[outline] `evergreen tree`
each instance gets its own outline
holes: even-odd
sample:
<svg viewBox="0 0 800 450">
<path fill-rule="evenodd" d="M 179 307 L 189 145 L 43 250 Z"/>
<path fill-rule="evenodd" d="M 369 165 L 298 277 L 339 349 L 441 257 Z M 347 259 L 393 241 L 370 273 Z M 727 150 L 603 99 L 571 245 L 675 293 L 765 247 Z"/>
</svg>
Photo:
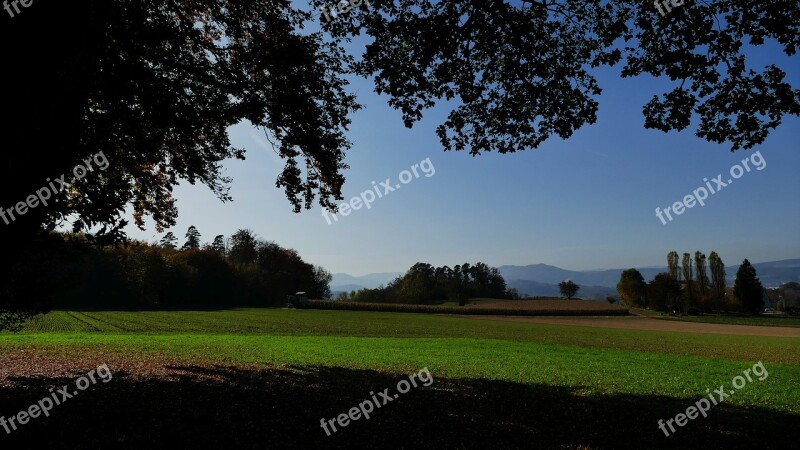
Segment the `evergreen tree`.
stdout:
<svg viewBox="0 0 800 450">
<path fill-rule="evenodd" d="M 763 287 L 756 275 L 756 270 L 746 258 L 738 269 L 734 286 L 734 296 L 742 303 L 746 310 L 753 313 L 757 313 L 764 307 L 763 296 Z"/>
<path fill-rule="evenodd" d="M 226 251 L 224 239 L 224 235 L 217 235 L 214 240 L 210 247 L 212 251 L 213 251 L 221 255 L 225 255 Z"/>
<path fill-rule="evenodd" d="M 167 232 L 162 238 L 160 242 L 160 247 L 167 249 L 172 249 L 172 250 L 176 249 L 176 243 L 178 239 L 172 232 Z"/>
<path fill-rule="evenodd" d="M 195 226 L 193 225 L 189 227 L 185 236 L 187 240 L 186 241 L 181 250 L 194 249 L 199 249 L 201 244 L 200 239 L 201 235 Z"/>
</svg>

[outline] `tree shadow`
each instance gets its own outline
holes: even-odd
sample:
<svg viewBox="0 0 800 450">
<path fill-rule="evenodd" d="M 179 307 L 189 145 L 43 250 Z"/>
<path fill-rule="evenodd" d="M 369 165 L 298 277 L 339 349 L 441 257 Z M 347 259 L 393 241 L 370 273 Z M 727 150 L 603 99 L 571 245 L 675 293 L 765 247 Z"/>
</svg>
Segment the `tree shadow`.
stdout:
<svg viewBox="0 0 800 450">
<path fill-rule="evenodd" d="M 363 416 L 327 437 L 319 419 L 332 419 L 388 387 L 390 395 L 397 392 L 397 383 L 408 376 L 342 368 L 314 367 L 291 367 L 276 369 L 248 369 L 225 367 L 172 366 L 167 376 L 141 377 L 117 371 L 108 383 L 99 382 L 50 411 L 50 417 L 39 416 L 8 435 L 0 426 L 0 445 L 4 448 L 46 448 L 81 449 L 97 446 L 116 448 L 233 448 L 240 449 L 289 448 L 707 448 L 788 448 L 800 440 L 799 417 L 765 409 L 736 407 L 724 404 L 712 407 L 707 418 L 696 418 L 667 438 L 657 427 L 658 420 L 671 418 L 693 404 L 690 400 L 656 396 L 614 395 L 586 395 L 579 389 L 486 380 L 440 379 L 433 372 L 434 382 L 428 387 L 418 386 L 372 412 L 368 421 Z M 73 391 L 76 378 L 9 378 L 10 386 L 0 387 L 0 415 L 8 418 L 49 395 L 49 389 L 70 383 Z"/>
</svg>

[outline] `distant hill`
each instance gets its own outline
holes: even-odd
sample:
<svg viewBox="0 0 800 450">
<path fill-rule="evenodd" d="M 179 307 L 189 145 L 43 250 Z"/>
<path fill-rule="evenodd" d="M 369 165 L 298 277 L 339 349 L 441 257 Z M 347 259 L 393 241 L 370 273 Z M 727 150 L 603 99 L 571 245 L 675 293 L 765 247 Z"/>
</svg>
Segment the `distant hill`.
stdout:
<svg viewBox="0 0 800 450">
<path fill-rule="evenodd" d="M 761 282 L 764 287 L 777 287 L 786 282 L 800 282 L 800 259 L 790 259 L 786 260 L 758 263 L 754 263 L 753 265 Z M 735 270 L 728 270 L 726 267 L 726 277 L 732 286 L 735 279 L 736 270 L 738 270 L 738 265 Z"/>
<path fill-rule="evenodd" d="M 581 286 L 605 287 L 615 289 L 617 284 L 624 269 L 610 269 L 591 271 L 574 271 L 544 264 L 537 264 L 525 266 L 502 266 L 498 268 L 508 284 L 510 279 L 518 282 L 523 280 L 546 284 L 556 284 L 566 279 L 570 279 Z M 800 283 L 800 258 L 787 260 L 757 263 L 753 264 L 762 283 L 766 287 L 776 287 L 786 282 L 795 281 Z M 666 267 L 637 267 L 647 282 L 657 274 L 666 271 Z M 726 278 L 729 285 L 733 284 L 739 265 L 726 265 Z M 529 293 L 533 295 L 546 295 Z"/>
<path fill-rule="evenodd" d="M 354 276 L 344 273 L 339 273 L 333 274 L 330 285 L 331 289 L 334 293 L 344 291 L 348 292 L 365 288 L 373 289 L 386 284 L 403 274 L 399 272 L 390 272 L 388 273 L 373 273 L 361 276 Z"/>
<path fill-rule="evenodd" d="M 557 284 L 550 284 L 527 280 L 510 280 L 506 279 L 506 284 L 508 288 L 515 288 L 521 294 L 526 294 L 532 296 L 537 296 L 560 297 L 560 291 Z M 616 295 L 616 289 L 602 286 L 596 286 L 580 285 L 580 289 L 577 294 L 577 297 L 585 299 L 605 300 L 608 295 Z"/>
<path fill-rule="evenodd" d="M 557 284 L 565 279 L 569 279 L 581 286 L 594 286 L 610 288 L 615 290 L 623 269 L 611 269 L 592 271 L 574 271 L 544 264 L 523 266 L 502 266 L 498 268 L 501 273 L 506 280 L 529 280 L 549 284 Z M 656 274 L 666 271 L 666 268 L 637 268 L 646 280 L 652 279 Z"/>
<path fill-rule="evenodd" d="M 591 271 L 573 271 L 545 264 L 534 264 L 525 266 L 505 265 L 498 268 L 505 279 L 508 288 L 516 288 L 519 293 L 535 296 L 558 296 L 559 292 L 557 284 L 567 278 L 581 286 L 578 296 L 582 298 L 604 299 L 609 295 L 616 295 L 616 285 L 624 269 L 607 269 Z M 753 264 L 764 287 L 775 287 L 790 281 L 800 282 L 800 258 Z M 384 286 L 403 273 L 397 272 L 375 273 L 362 276 L 354 276 L 344 273 L 334 273 L 330 288 L 334 293 Z M 657 274 L 666 271 L 666 267 L 637 267 L 647 282 Z M 738 265 L 726 265 L 726 277 L 729 285 L 733 285 Z"/>
</svg>

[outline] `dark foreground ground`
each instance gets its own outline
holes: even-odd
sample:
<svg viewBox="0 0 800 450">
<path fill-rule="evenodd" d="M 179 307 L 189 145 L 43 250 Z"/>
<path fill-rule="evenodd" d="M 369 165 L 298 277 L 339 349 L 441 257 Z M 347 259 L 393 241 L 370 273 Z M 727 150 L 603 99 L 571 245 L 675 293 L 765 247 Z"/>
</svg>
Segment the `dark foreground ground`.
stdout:
<svg viewBox="0 0 800 450">
<path fill-rule="evenodd" d="M 369 420 L 359 419 L 328 438 L 320 426 L 320 420 L 344 413 L 375 392 L 394 387 L 404 375 L 338 368 L 292 367 L 270 369 L 246 367 L 160 365 L 145 375 L 117 370 L 108 384 L 97 383 L 51 411 L 49 418 L 38 417 L 9 435 L 0 427 L 0 449 L 46 448 L 59 449 L 114 448 L 135 449 L 158 448 L 218 448 L 241 449 L 302 448 L 687 448 L 717 449 L 742 448 L 794 448 L 800 440 L 800 424 L 795 416 L 759 409 L 743 409 L 724 404 L 713 408 L 706 419 L 699 417 L 667 439 L 657 428 L 657 420 L 670 418 L 687 408 L 686 402 L 658 396 L 585 396 L 574 389 L 484 380 L 438 379 L 429 387 L 417 388 L 375 411 Z M 95 366 L 72 365 L 67 372 L 76 376 L 58 377 L 32 369 L 28 375 L 6 378 L 0 386 L 0 411 L 5 417 L 27 408 L 46 395 L 52 387 L 75 383 L 75 378 Z M 653 424 L 647 429 L 629 424 Z"/>
</svg>

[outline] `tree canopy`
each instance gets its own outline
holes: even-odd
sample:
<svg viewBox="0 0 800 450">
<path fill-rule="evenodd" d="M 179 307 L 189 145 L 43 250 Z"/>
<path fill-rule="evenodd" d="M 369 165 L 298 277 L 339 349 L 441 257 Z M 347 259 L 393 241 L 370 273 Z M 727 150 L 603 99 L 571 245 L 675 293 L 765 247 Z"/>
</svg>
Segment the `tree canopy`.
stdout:
<svg viewBox="0 0 800 450">
<path fill-rule="evenodd" d="M 580 288 L 577 284 L 570 280 L 564 280 L 558 284 L 560 292 L 562 296 L 568 299 L 572 299 L 577 293 Z"/>
<path fill-rule="evenodd" d="M 640 306 L 644 306 L 646 302 L 647 290 L 647 286 L 641 273 L 636 268 L 630 268 L 622 272 L 620 279 L 617 285 L 617 291 L 621 301 L 631 307 Z"/>
<path fill-rule="evenodd" d="M 149 214 L 160 228 L 174 225 L 177 212 L 171 190 L 180 180 L 203 183 L 227 201 L 229 181 L 221 171 L 222 160 L 244 157 L 244 149 L 232 148 L 226 128 L 245 120 L 263 129 L 287 164 L 277 181 L 296 211 L 311 207 L 316 197 L 327 208 L 340 198 L 350 115 L 359 108 L 345 78 L 353 73 L 371 79 L 410 128 L 435 104 L 453 100 L 451 113 L 437 131 L 444 149 L 503 153 L 535 148 L 552 136 L 567 138 L 584 125 L 596 122 L 600 89 L 595 72 L 600 66 L 618 65 L 622 77 L 649 75 L 670 79 L 673 89 L 655 94 L 643 108 L 645 127 L 666 131 L 685 129 L 695 122 L 697 135 L 709 141 L 729 143 L 733 150 L 759 145 L 787 114 L 800 115 L 800 91 L 786 81 L 786 73 L 776 63 L 756 68 L 745 57 L 746 48 L 771 43 L 794 56 L 800 36 L 800 6 L 796 1 L 712 0 L 677 9 L 664 19 L 651 4 L 630 0 L 530 1 L 376 1 L 322 22 L 317 12 L 328 0 L 312 0 L 311 12 L 280 0 L 205 0 L 185 3 L 165 0 L 94 0 L 68 4 L 43 0 L 36 9 L 3 23 L 6 60 L 16 68 L 6 102 L 9 133 L 3 162 L 21 175 L 17 181 L 3 180 L 3 204 L 13 204 L 44 184 L 44 179 L 69 172 L 84 159 L 101 150 L 107 153 L 111 166 L 76 183 L 26 219 L 48 227 L 69 216 L 78 231 L 106 225 L 105 233 L 120 229 L 126 205 L 132 207 L 137 225 Z M 29 136 L 37 136 L 37 147 L 59 149 L 42 160 L 40 151 L 24 152 Z M 367 35 L 362 53 L 344 45 L 358 35 Z M 41 31 L 33 38 L 11 39 L 33 29 Z M 320 31 L 309 32 L 306 28 L 319 21 Z"/>
<path fill-rule="evenodd" d="M 436 131 L 444 149 L 479 153 L 491 151 L 506 153 L 535 148 L 551 137 L 569 138 L 575 131 L 596 121 L 600 92 L 596 70 L 618 64 L 621 77 L 652 76 L 668 79 L 672 87 L 643 105 L 644 127 L 665 131 L 693 128 L 701 139 L 728 144 L 732 151 L 761 144 L 786 115 L 800 115 L 800 91 L 786 81 L 786 72 L 776 63 L 757 68 L 745 56 L 747 49 L 769 43 L 794 56 L 800 37 L 800 5 L 796 1 L 710 0 L 675 10 L 665 19 L 649 3 L 631 0 L 453 1 L 409 0 L 394 2 L 377 0 L 320 24 L 317 11 L 329 0 L 312 0 L 310 12 L 283 0 L 90 0 L 75 2 L 40 0 L 24 14 L 0 19 L 5 62 L 14 70 L 3 71 L 5 140 L 0 164 L 16 177 L 0 177 L 0 207 L 14 206 L 64 174 L 66 184 L 54 190 L 46 206 L 35 207 L 0 230 L 0 243 L 10 256 L 1 259 L 0 273 L 6 274 L 41 230 L 71 223 L 74 232 L 90 232 L 103 243 L 123 240 L 128 207 L 140 228 L 149 215 L 159 231 L 174 226 L 178 212 L 172 192 L 180 181 L 205 184 L 223 201 L 229 200 L 230 179 L 223 175 L 222 161 L 245 158 L 245 149 L 232 147 L 227 128 L 245 121 L 262 130 L 286 165 L 276 180 L 296 213 L 317 203 L 330 209 L 342 196 L 344 157 L 351 144 L 347 138 L 352 113 L 360 108 L 346 81 L 353 75 L 369 78 L 410 127 L 421 120 L 426 110 L 443 103 L 452 110 Z M 79 168 L 101 152 L 109 164 L 78 179 Z"/>
<path fill-rule="evenodd" d="M 756 274 L 756 270 L 746 258 L 737 271 L 734 287 L 734 295 L 742 304 L 746 310 L 753 313 L 758 313 L 764 306 L 763 295 L 763 287 Z"/>
</svg>

